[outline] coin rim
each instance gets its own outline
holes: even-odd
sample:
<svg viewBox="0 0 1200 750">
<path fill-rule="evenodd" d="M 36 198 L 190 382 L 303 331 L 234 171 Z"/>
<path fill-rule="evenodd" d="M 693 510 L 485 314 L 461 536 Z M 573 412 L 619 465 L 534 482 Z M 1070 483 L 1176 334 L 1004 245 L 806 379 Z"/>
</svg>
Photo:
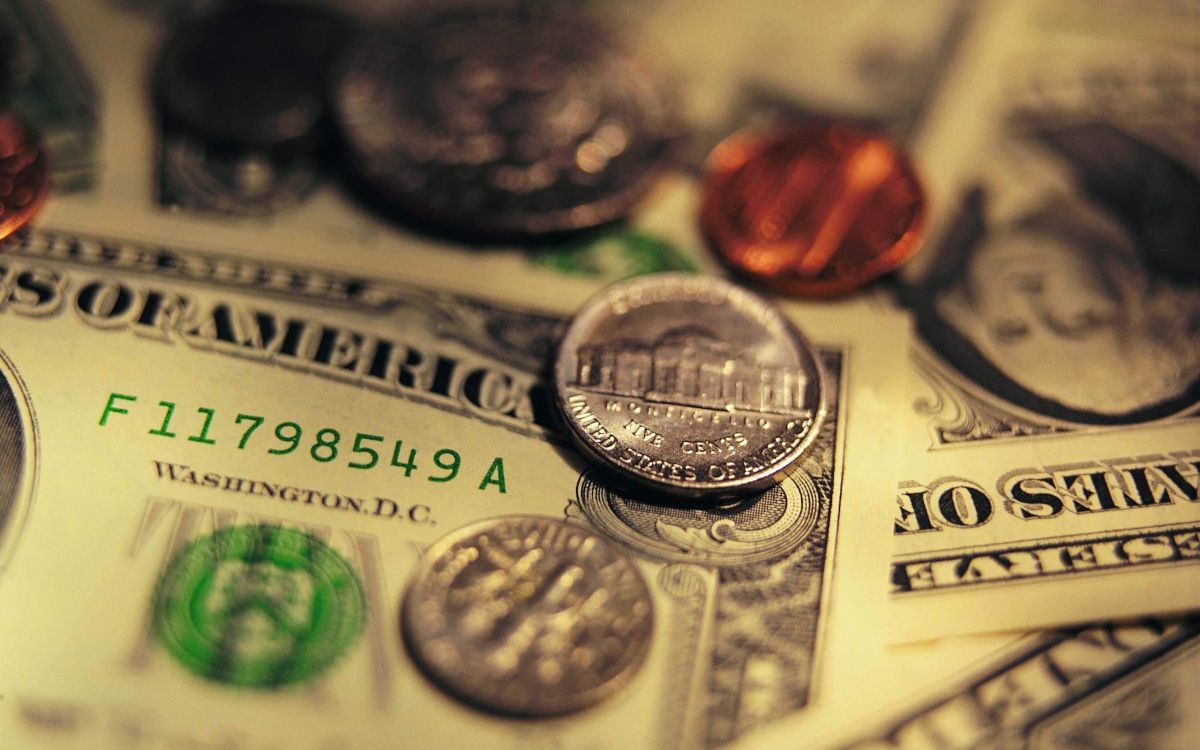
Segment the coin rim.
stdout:
<svg viewBox="0 0 1200 750">
<path fill-rule="evenodd" d="M 809 122 L 746 127 L 728 136 L 715 146 L 706 159 L 703 170 L 703 193 L 699 215 L 699 225 L 711 248 L 725 266 L 741 276 L 785 294 L 812 297 L 831 297 L 849 293 L 898 268 L 923 248 L 929 214 L 928 192 L 907 153 L 896 140 L 881 131 L 841 122 Z M 902 234 L 884 250 L 865 260 L 855 263 L 851 270 L 824 280 L 818 275 L 802 276 L 789 267 L 776 276 L 755 273 L 738 261 L 737 256 L 759 243 L 738 236 L 724 218 L 725 213 L 719 196 L 723 195 L 729 178 L 769 147 L 792 138 L 808 138 L 825 134 L 836 127 L 863 137 L 880 139 L 889 146 L 917 193 L 918 211 Z"/>
<path fill-rule="evenodd" d="M 591 526 L 571 523 L 549 516 L 530 514 L 507 514 L 480 519 L 454 529 L 431 544 L 419 559 L 405 589 L 399 616 L 400 635 L 405 650 L 422 673 L 441 690 L 473 707 L 489 713 L 524 718 L 552 717 L 578 712 L 602 703 L 634 679 L 646 662 L 655 630 L 655 610 L 653 596 L 642 572 L 635 561 L 620 545 Z M 419 582 L 427 579 L 434 561 L 455 545 L 499 524 L 530 522 L 561 526 L 589 535 L 611 548 L 614 558 L 625 562 L 634 573 L 639 588 L 649 607 L 647 615 L 647 634 L 626 668 L 598 686 L 579 693 L 561 693 L 558 701 L 551 705 L 514 705 L 488 701 L 488 696 L 481 691 L 462 687 L 462 682 L 449 679 L 422 655 L 420 644 L 416 643 L 412 619 Z"/>
<path fill-rule="evenodd" d="M 586 300 L 572 319 L 561 339 L 555 355 L 553 384 L 555 405 L 572 439 L 582 452 L 618 479 L 627 479 L 640 486 L 665 492 L 675 497 L 696 500 L 715 500 L 746 495 L 774 483 L 776 475 L 789 469 L 808 449 L 815 440 L 827 415 L 826 376 L 823 365 L 817 351 L 794 323 L 766 298 L 733 282 L 715 276 L 678 272 L 639 276 L 607 287 Z M 786 335 L 803 360 L 805 353 L 813 364 L 819 402 L 813 410 L 812 424 L 800 443 L 782 459 L 748 476 L 739 477 L 733 480 L 709 481 L 702 483 L 650 477 L 629 470 L 611 456 L 593 446 L 566 408 L 566 352 L 583 338 L 585 319 L 594 318 L 599 309 L 606 306 L 615 291 L 623 291 L 636 286 L 656 286 L 669 285 L 678 281 L 701 279 L 748 296 L 778 318 Z"/>
</svg>

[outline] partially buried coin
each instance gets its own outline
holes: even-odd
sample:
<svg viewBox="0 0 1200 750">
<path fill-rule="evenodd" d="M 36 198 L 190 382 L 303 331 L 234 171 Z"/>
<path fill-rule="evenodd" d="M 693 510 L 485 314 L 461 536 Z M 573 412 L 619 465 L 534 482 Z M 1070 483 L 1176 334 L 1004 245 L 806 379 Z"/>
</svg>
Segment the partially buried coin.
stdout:
<svg viewBox="0 0 1200 750">
<path fill-rule="evenodd" d="M 350 24 L 333 12 L 316 7 L 257 1 L 230 3 L 183 22 L 165 43 L 155 73 L 156 95 L 171 119 L 200 136 L 242 146 L 277 147 L 310 142 L 325 113 L 328 73 L 352 32 Z"/>
<path fill-rule="evenodd" d="M 534 9 L 467 6 L 417 11 L 396 27 L 380 31 L 350 52 L 336 83 L 334 112 L 360 178 L 384 200 L 400 211 L 455 232 L 491 239 L 552 234 L 591 227 L 622 217 L 647 190 L 679 134 L 669 88 L 651 66 L 585 17 Z"/>
<path fill-rule="evenodd" d="M 719 279 L 685 274 L 659 274 L 617 284 L 588 301 L 573 320 L 559 346 L 554 373 L 557 401 L 571 434 L 584 453 L 616 476 L 664 493 L 696 499 L 709 499 L 740 495 L 768 485 L 809 447 L 825 416 L 822 369 L 805 337 L 766 301 L 744 289 Z"/>
<path fill-rule="evenodd" d="M 25 225 L 37 211 L 48 190 L 49 182 L 46 154 L 33 133 L 12 113 L 0 112 L 0 239 L 5 238 Z"/>
<path fill-rule="evenodd" d="M 803 296 L 828 296 L 846 293 L 899 266 L 917 251 L 922 240 L 925 220 L 924 191 L 907 157 L 885 136 L 840 123 L 790 126 L 740 132 L 720 144 L 710 155 L 706 168 L 701 227 L 724 261 L 734 270 L 772 289 Z"/>
<path fill-rule="evenodd" d="M 402 631 L 410 653 L 432 680 L 447 691 L 483 709 L 506 714 L 535 717 L 556 715 L 583 709 L 611 695 L 633 677 L 644 659 L 652 629 L 652 605 L 647 587 L 635 566 L 609 541 L 584 528 L 537 516 L 509 516 L 484 520 L 459 529 L 434 544 L 423 557 L 406 595 L 401 616 Z"/>
</svg>

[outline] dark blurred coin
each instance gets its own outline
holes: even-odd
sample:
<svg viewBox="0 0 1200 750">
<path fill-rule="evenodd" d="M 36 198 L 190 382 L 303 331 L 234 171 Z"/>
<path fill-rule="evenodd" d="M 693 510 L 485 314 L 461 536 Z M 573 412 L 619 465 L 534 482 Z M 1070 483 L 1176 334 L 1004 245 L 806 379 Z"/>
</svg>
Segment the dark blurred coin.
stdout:
<svg viewBox="0 0 1200 750">
<path fill-rule="evenodd" d="M 845 124 L 782 127 L 766 131 L 742 131 L 716 147 L 707 162 L 701 220 L 702 229 L 730 267 L 762 284 L 787 293 L 808 296 L 827 296 L 846 293 L 899 266 L 916 252 L 922 240 L 926 213 L 924 191 L 907 157 L 886 137 Z"/>
<path fill-rule="evenodd" d="M 12 31 L 8 28 L 3 17 L 0 17 L 0 106 L 6 106 L 14 83 L 16 60 L 16 38 Z"/>
<path fill-rule="evenodd" d="M 28 222 L 37 211 L 48 190 L 48 173 L 46 155 L 35 135 L 11 113 L 0 113 L 0 239 L 7 237 Z"/>
<path fill-rule="evenodd" d="M 646 191 L 677 135 L 673 105 L 666 86 L 644 61 L 628 52 L 602 29 L 582 17 L 517 10 L 451 8 L 413 15 L 401 26 L 377 34 L 350 53 L 336 87 L 334 111 L 352 152 L 354 165 L 366 182 L 399 209 L 458 231 L 487 237 L 540 235 L 595 226 L 624 215 Z"/>
<path fill-rule="evenodd" d="M 400 626 L 411 655 L 442 688 L 486 710 L 529 717 L 546 717 L 576 711 L 598 703 L 628 683 L 644 661 L 653 628 L 653 609 L 649 592 L 637 567 L 611 542 L 588 528 L 538 516 L 504 516 L 476 522 L 451 533 L 434 544 L 420 560 L 404 601 Z"/>
<path fill-rule="evenodd" d="M 159 159 L 159 200 L 164 206 L 194 211 L 249 216 L 268 215 L 301 203 L 318 185 L 318 171 L 314 158 L 309 154 L 256 149 L 226 148 L 182 134 L 167 132 L 163 137 Z"/>
<path fill-rule="evenodd" d="M 185 22 L 172 35 L 164 47 L 156 70 L 155 91 L 166 113 L 184 127 L 201 136 L 243 146 L 274 147 L 311 139 L 325 112 L 328 73 L 352 33 L 349 23 L 334 13 L 313 7 L 256 2 L 233 3 Z"/>
</svg>

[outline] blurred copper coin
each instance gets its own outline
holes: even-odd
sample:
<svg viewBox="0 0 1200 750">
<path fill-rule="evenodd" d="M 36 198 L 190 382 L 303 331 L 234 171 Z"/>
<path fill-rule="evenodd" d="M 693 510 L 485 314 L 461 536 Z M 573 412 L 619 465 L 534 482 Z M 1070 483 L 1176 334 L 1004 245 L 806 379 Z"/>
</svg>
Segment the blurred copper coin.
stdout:
<svg viewBox="0 0 1200 750">
<path fill-rule="evenodd" d="M 736 271 L 778 291 L 803 296 L 830 296 L 848 292 L 899 266 L 916 252 L 923 237 L 926 210 L 924 191 L 906 155 L 887 137 L 844 124 L 791 126 L 737 133 L 714 149 L 707 163 L 700 226 L 726 263 Z"/>
<path fill-rule="evenodd" d="M 0 113 L 0 239 L 7 237 L 28 222 L 38 209 L 47 192 L 49 182 L 46 155 L 40 144 L 32 132 L 10 113 Z"/>
<path fill-rule="evenodd" d="M 379 30 L 349 53 L 336 84 L 334 111 L 358 176 L 392 207 L 449 230 L 490 239 L 549 234 L 588 228 L 623 216 L 649 187 L 679 134 L 669 89 L 643 57 L 585 17 L 527 6 L 516 7 L 434 6 L 409 14 L 401 25 Z"/>
</svg>

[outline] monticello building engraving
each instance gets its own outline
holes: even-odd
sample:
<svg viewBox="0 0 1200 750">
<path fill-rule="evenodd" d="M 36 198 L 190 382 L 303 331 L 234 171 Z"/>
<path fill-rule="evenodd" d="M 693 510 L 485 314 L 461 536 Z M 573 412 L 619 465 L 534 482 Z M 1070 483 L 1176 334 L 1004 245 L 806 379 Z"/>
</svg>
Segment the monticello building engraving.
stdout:
<svg viewBox="0 0 1200 750">
<path fill-rule="evenodd" d="M 803 396 L 807 379 L 799 372 L 791 369 L 760 365 L 751 357 L 705 332 L 694 329 L 669 331 L 653 344 L 626 340 L 579 347 L 575 385 L 592 390 L 651 401 L 706 408 L 789 414 L 804 411 Z"/>
</svg>

